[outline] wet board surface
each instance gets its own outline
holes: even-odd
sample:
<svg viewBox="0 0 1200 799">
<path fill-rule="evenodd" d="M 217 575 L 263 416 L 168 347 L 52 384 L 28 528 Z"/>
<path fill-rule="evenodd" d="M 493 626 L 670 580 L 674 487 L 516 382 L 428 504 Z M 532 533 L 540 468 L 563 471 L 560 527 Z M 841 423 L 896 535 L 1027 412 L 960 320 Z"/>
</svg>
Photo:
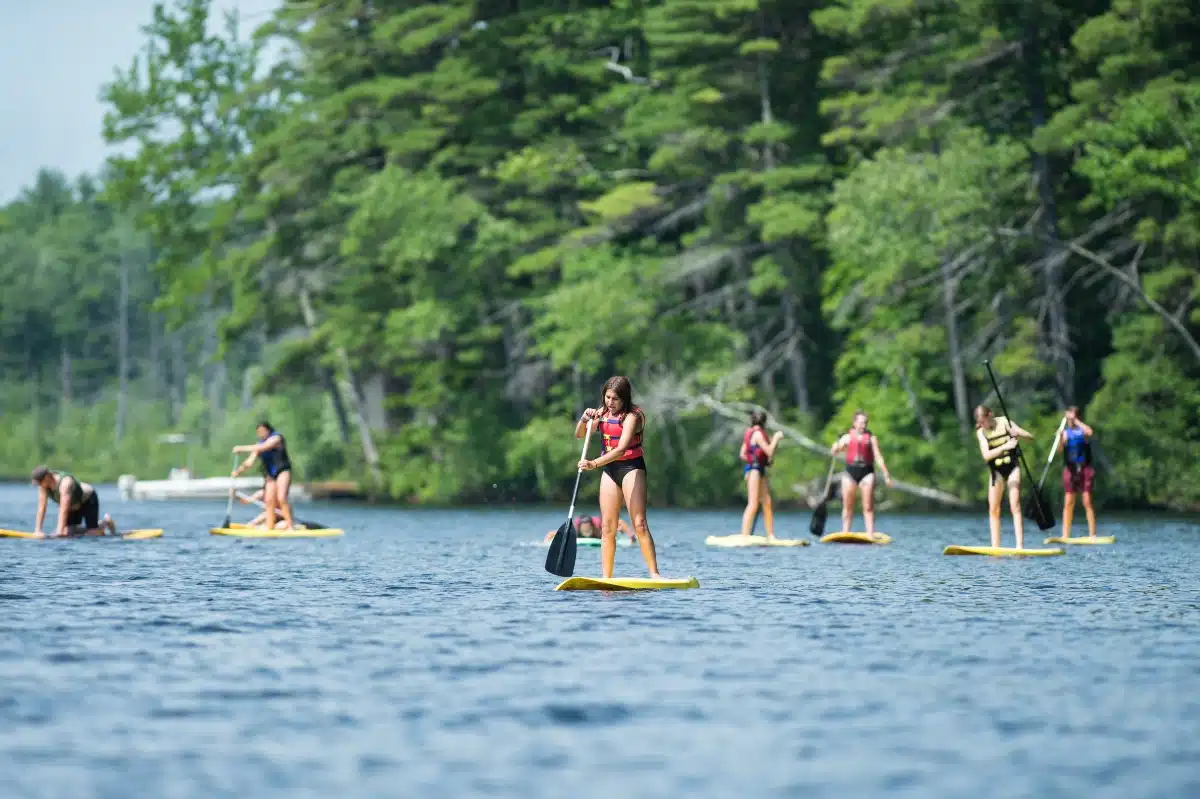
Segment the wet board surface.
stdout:
<svg viewBox="0 0 1200 799">
<path fill-rule="evenodd" d="M 46 534 L 40 534 L 29 532 L 0 529 L 0 537 L 43 540 L 47 539 L 54 540 L 93 538 L 119 538 L 127 540 L 141 540 L 162 537 L 163 529 L 140 529 L 124 532 L 117 535 L 96 536 L 76 535 L 67 536 L 62 539 L 58 538 L 52 538 Z"/>
<path fill-rule="evenodd" d="M 290 531 L 282 530 L 270 530 L 263 528 L 256 528 L 241 527 L 237 528 L 211 528 L 209 534 L 243 538 L 266 539 L 338 537 L 344 534 L 344 530 L 327 528 L 309 530 L 296 528 Z"/>
<path fill-rule="evenodd" d="M 1099 545 L 1112 544 L 1116 542 L 1115 536 L 1098 536 L 1094 538 L 1088 537 L 1073 537 L 1069 538 L 1061 537 L 1049 537 L 1044 540 L 1044 544 L 1092 545 Z"/>
<path fill-rule="evenodd" d="M 881 533 L 868 534 L 864 532 L 854 532 L 844 533 L 838 532 L 825 535 L 820 539 L 820 543 L 836 543 L 870 545 L 883 545 L 891 543 L 891 537 Z"/>
<path fill-rule="evenodd" d="M 605 578 L 571 577 L 556 586 L 555 591 L 573 591 L 590 590 L 613 591 L 683 589 L 699 588 L 699 581 L 694 577 L 671 579 L 627 578 Z"/>
<path fill-rule="evenodd" d="M 1000 547 L 966 546 L 948 546 L 943 550 L 943 555 L 971 555 L 1001 557 L 1038 557 L 1064 555 L 1066 551 L 1061 548 L 1045 549 L 1023 549 Z"/>
<path fill-rule="evenodd" d="M 708 536 L 705 540 L 706 545 L 710 546 L 731 548 L 752 547 L 800 547 L 807 546 L 811 543 L 804 539 L 793 539 L 771 538 L 755 535 L 744 536 L 740 534 L 723 536 Z"/>
</svg>

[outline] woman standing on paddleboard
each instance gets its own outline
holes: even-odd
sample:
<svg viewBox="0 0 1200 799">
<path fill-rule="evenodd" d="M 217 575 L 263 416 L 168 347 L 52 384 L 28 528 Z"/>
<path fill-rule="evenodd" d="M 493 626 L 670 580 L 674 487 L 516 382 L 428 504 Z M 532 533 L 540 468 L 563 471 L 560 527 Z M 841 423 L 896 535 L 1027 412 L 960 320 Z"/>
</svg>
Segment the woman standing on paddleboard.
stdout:
<svg viewBox="0 0 1200 799">
<path fill-rule="evenodd" d="M 660 579 L 654 543 L 646 519 L 647 482 L 642 445 L 645 420 L 643 412 L 633 404 L 631 383 L 625 376 L 614 376 L 605 383 L 603 395 L 603 407 L 585 410 L 576 427 L 576 439 L 585 437 L 588 420 L 596 420 L 603 444 L 600 458 L 580 460 L 578 467 L 585 470 L 602 468 L 600 499 L 602 526 L 602 577 L 611 579 L 614 565 L 617 527 L 623 499 L 652 579 Z"/>
<path fill-rule="evenodd" d="M 256 459 L 261 461 L 264 477 L 264 488 L 263 499 L 266 517 L 264 526 L 268 529 L 275 529 L 277 508 L 282 513 L 285 524 L 283 529 L 290 531 L 294 528 L 289 495 L 291 480 L 291 464 L 284 437 L 273 428 L 269 422 L 261 421 L 257 426 L 258 443 L 251 445 L 240 445 L 233 447 L 233 453 L 249 453 L 249 457 L 231 473 L 235 478 L 253 465 Z"/>
<path fill-rule="evenodd" d="M 750 416 L 750 426 L 744 433 L 739 457 L 745 464 L 743 471 L 747 490 L 747 504 L 743 516 L 741 534 L 748 537 L 761 504 L 768 539 L 774 539 L 773 514 L 773 505 L 767 473 L 768 466 L 772 464 L 776 448 L 784 434 L 778 430 L 770 440 L 766 439 L 765 431 L 766 413 L 755 410 Z"/>
<path fill-rule="evenodd" d="M 858 409 L 853 417 L 852 428 L 837 441 L 830 450 L 832 456 L 845 449 L 847 466 L 842 476 L 841 488 L 843 533 L 849 533 L 852 522 L 856 490 L 861 490 L 863 515 L 868 535 L 874 535 L 874 515 L 873 492 L 875 484 L 874 463 L 878 462 L 883 471 L 887 485 L 892 486 L 892 479 L 883 457 L 877 438 L 867 429 L 868 417 L 864 411 Z"/>
<path fill-rule="evenodd" d="M 996 417 L 989 407 L 979 405 L 975 410 L 978 442 L 982 456 L 989 468 L 990 478 L 988 497 L 991 546 L 997 548 L 1001 546 L 1000 520 L 1002 499 L 1007 485 L 1010 509 L 1013 516 L 1016 545 L 1016 549 L 1023 549 L 1023 521 L 1020 494 L 1021 475 L 1015 450 L 1018 445 L 1018 438 L 1033 439 L 1032 435 L 1005 417 Z"/>
<path fill-rule="evenodd" d="M 1095 473 L 1092 464 L 1090 441 L 1094 430 L 1079 419 L 1077 407 L 1071 406 L 1065 412 L 1066 424 L 1059 439 L 1064 451 L 1063 487 L 1065 492 L 1063 515 L 1063 537 L 1069 538 L 1077 493 L 1081 494 L 1091 538 L 1096 538 L 1096 524 L 1092 498 L 1092 492 Z"/>
</svg>

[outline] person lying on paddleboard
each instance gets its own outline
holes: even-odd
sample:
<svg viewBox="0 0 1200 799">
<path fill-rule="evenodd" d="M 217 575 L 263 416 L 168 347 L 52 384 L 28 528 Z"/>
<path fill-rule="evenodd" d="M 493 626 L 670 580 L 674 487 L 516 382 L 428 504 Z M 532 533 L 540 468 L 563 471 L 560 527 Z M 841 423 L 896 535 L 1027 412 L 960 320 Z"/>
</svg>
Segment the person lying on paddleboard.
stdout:
<svg viewBox="0 0 1200 799">
<path fill-rule="evenodd" d="M 884 474 L 887 485 L 891 486 L 893 482 L 887 467 L 876 436 L 867 428 L 868 416 L 863 410 L 856 410 L 850 431 L 839 438 L 831 448 L 830 454 L 835 455 L 845 449 L 847 465 L 841 480 L 842 520 L 842 533 L 850 533 L 856 494 L 861 489 L 862 508 L 867 534 L 873 536 L 875 519 L 873 497 L 875 482 L 874 464 L 877 460 Z"/>
<path fill-rule="evenodd" d="M 263 500 L 265 505 L 265 526 L 269 529 L 276 527 L 276 511 L 281 511 L 285 524 L 283 529 L 291 531 L 294 527 L 289 492 L 292 477 L 290 459 L 284 437 L 266 421 L 260 421 L 256 428 L 258 443 L 251 445 L 240 445 L 233 447 L 233 453 L 249 453 L 249 457 L 231 473 L 234 478 L 253 465 L 256 459 L 261 461 L 264 478 Z"/>
<path fill-rule="evenodd" d="M 265 495 L 265 489 L 259 489 L 247 498 L 240 494 L 237 495 L 240 502 L 244 504 L 249 504 L 262 502 Z M 255 527 L 264 526 L 267 515 L 265 510 L 246 524 L 251 527 Z M 284 529 L 286 524 L 286 520 L 280 519 L 275 523 L 275 529 Z"/>
<path fill-rule="evenodd" d="M 626 507 L 652 579 L 659 579 L 655 548 L 646 517 L 647 475 L 642 446 L 646 415 L 632 402 L 632 385 L 625 376 L 613 376 L 603 386 L 603 407 L 585 410 L 576 425 L 576 439 L 586 436 L 588 420 L 594 420 L 602 441 L 602 454 L 598 459 L 581 459 L 577 467 L 585 470 L 602 469 L 600 496 L 602 527 L 601 559 L 603 578 L 611 578 L 614 567 L 616 534 L 623 500 Z"/>
<path fill-rule="evenodd" d="M 59 504 L 59 514 L 53 538 L 75 534 L 91 535 L 118 534 L 115 524 L 107 513 L 102 520 L 99 515 L 99 501 L 97 492 L 91 484 L 80 481 L 69 473 L 52 470 L 45 466 L 39 466 L 31 473 L 31 480 L 38 488 L 38 503 L 35 520 L 34 533 L 41 534 L 48 500 Z"/>
<path fill-rule="evenodd" d="M 579 538 L 601 538 L 601 529 L 602 521 L 600 516 L 579 515 L 574 521 Z M 617 525 L 618 531 L 627 534 L 631 542 L 636 540 L 636 536 L 633 530 L 622 519 L 618 518 Z M 547 533 L 544 540 L 550 541 L 558 530 L 552 530 Z"/>
<path fill-rule="evenodd" d="M 1000 519 L 1002 499 L 1007 485 L 1011 512 L 1013 516 L 1016 548 L 1023 549 L 1023 520 L 1020 495 L 1021 474 L 1016 452 L 1019 437 L 1033 441 L 1033 436 L 1005 417 L 996 417 L 990 408 L 980 405 L 975 408 L 977 439 L 981 454 L 989 469 L 989 483 L 988 498 L 991 547 L 1001 547 Z"/>
<path fill-rule="evenodd" d="M 749 536 L 760 505 L 762 509 L 767 537 L 774 538 L 773 505 L 767 471 L 773 461 L 776 449 L 784 434 L 778 430 L 768 441 L 765 432 L 766 413 L 761 411 L 753 411 L 750 416 L 750 426 L 744 433 L 738 459 L 744 462 L 743 475 L 747 490 L 747 504 L 743 515 L 741 535 Z"/>
<path fill-rule="evenodd" d="M 1063 482 L 1064 491 L 1063 536 L 1069 539 L 1077 493 L 1081 494 L 1086 516 L 1090 537 L 1096 538 L 1096 524 L 1092 496 L 1095 473 L 1093 466 L 1090 440 L 1095 431 L 1079 418 L 1077 407 L 1071 406 L 1065 410 L 1066 424 L 1056 445 L 1063 447 L 1064 457 Z"/>
</svg>

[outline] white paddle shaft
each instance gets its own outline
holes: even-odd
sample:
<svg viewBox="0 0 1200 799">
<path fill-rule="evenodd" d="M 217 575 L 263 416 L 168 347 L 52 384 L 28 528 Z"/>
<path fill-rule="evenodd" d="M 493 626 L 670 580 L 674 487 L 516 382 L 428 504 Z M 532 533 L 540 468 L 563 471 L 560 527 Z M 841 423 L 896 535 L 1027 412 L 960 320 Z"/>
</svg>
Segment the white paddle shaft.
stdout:
<svg viewBox="0 0 1200 799">
<path fill-rule="evenodd" d="M 575 503 L 583 469 L 579 468 L 577 474 L 577 478 L 573 492 L 568 514 L 568 523 L 573 518 Z M 594 422 L 594 419 L 589 419 L 588 422 L 583 446 L 580 458 L 581 461 L 586 458 L 587 453 Z"/>
</svg>

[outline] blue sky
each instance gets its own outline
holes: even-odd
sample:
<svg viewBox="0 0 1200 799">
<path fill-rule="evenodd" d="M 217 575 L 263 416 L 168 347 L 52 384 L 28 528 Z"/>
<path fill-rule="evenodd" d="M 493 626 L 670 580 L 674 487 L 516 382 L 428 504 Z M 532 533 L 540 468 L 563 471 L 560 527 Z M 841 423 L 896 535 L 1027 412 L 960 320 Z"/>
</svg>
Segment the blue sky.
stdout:
<svg viewBox="0 0 1200 799">
<path fill-rule="evenodd" d="M 101 135 L 104 107 L 98 98 L 101 85 L 112 77 L 114 66 L 126 67 L 145 40 L 139 28 L 150 21 L 155 0 L 0 0 L 0 30 L 4 44 L 0 48 L 0 111 L 0 204 L 13 200 L 42 166 L 57 168 L 72 176 L 98 169 L 108 152 Z M 279 0 L 213 0 L 218 20 L 222 11 L 236 8 L 241 14 L 247 33 L 267 19 Z"/>
</svg>

